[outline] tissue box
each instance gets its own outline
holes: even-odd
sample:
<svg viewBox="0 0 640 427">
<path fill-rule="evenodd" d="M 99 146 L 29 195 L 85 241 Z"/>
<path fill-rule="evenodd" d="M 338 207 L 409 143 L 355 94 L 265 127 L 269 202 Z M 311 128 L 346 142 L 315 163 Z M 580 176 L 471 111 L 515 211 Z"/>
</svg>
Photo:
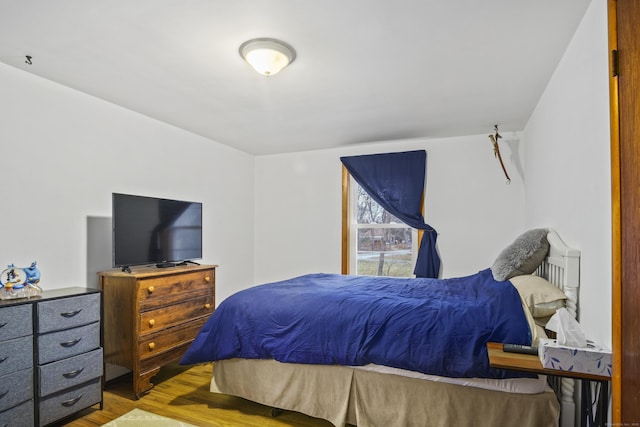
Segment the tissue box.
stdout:
<svg viewBox="0 0 640 427">
<path fill-rule="evenodd" d="M 602 347 L 596 346 L 584 348 L 578 348 L 557 344 L 555 340 L 547 339 L 540 339 L 538 346 L 540 359 L 544 368 L 585 373 L 604 376 L 611 376 L 612 372 L 612 361 L 611 350 Z"/>
</svg>

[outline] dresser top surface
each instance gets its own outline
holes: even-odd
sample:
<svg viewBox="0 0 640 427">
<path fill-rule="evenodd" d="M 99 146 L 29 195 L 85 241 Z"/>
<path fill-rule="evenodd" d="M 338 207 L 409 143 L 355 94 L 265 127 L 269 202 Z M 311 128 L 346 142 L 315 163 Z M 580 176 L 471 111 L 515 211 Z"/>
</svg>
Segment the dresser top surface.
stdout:
<svg viewBox="0 0 640 427">
<path fill-rule="evenodd" d="M 43 301 L 48 300 L 92 293 L 101 292 L 100 289 L 79 287 L 69 287 L 67 288 L 63 288 L 47 290 L 43 291 L 42 294 L 27 298 L 23 298 L 0 300 L 0 307 Z"/>
<path fill-rule="evenodd" d="M 120 269 L 114 269 L 98 272 L 98 276 L 119 277 L 133 277 L 138 278 L 158 276 L 177 274 L 215 269 L 218 265 L 204 265 L 181 265 L 164 268 L 159 268 L 155 266 L 145 266 L 131 267 L 131 273 L 123 271 Z"/>
</svg>

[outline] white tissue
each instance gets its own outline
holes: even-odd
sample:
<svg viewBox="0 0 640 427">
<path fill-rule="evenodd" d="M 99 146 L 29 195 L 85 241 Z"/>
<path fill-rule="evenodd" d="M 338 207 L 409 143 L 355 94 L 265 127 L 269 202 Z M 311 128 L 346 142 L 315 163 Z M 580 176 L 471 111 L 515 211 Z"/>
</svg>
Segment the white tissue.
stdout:
<svg viewBox="0 0 640 427">
<path fill-rule="evenodd" d="M 587 348 L 587 341 L 584 333 L 579 323 L 571 315 L 566 308 L 559 308 L 556 312 L 549 320 L 546 326 L 546 329 L 556 332 L 556 342 L 561 345 L 579 348 Z"/>
</svg>

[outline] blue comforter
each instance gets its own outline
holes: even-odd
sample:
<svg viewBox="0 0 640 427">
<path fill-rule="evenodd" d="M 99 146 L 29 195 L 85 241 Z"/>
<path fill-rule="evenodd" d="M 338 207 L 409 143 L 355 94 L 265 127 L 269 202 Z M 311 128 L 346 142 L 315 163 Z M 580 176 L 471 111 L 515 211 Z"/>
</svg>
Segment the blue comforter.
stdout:
<svg viewBox="0 0 640 427">
<path fill-rule="evenodd" d="M 490 368 L 486 348 L 489 341 L 531 345 L 531 335 L 517 290 L 508 282 L 496 282 L 488 269 L 471 276 L 449 279 L 398 278 L 311 274 L 280 282 L 258 286 L 238 292 L 222 302 L 204 326 L 181 360 L 182 365 L 234 358 L 274 359 L 283 362 L 319 364 L 361 365 L 372 363 L 443 376 L 501 378 L 519 375 Z"/>
</svg>

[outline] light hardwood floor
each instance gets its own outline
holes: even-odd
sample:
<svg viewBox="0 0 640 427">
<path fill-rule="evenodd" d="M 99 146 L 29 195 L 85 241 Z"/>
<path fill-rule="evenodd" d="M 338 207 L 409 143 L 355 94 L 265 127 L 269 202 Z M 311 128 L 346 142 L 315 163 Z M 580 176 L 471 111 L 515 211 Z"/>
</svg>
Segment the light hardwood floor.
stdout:
<svg viewBox="0 0 640 427">
<path fill-rule="evenodd" d="M 293 412 L 285 411 L 276 417 L 271 417 L 271 408 L 236 397 L 208 392 L 213 366 L 209 364 L 188 367 L 172 364 L 162 368 L 160 372 L 152 381 L 155 385 L 151 391 L 138 400 L 134 399 L 130 377 L 125 376 L 115 380 L 106 385 L 104 393 L 104 406 L 101 411 L 97 405 L 82 412 L 77 416 L 55 426 L 94 427 L 99 426 L 118 417 L 135 408 L 144 410 L 199 426 L 224 427 L 234 426 L 257 427 L 284 427 L 288 426 L 305 427 L 332 427 L 329 422 Z"/>
</svg>

